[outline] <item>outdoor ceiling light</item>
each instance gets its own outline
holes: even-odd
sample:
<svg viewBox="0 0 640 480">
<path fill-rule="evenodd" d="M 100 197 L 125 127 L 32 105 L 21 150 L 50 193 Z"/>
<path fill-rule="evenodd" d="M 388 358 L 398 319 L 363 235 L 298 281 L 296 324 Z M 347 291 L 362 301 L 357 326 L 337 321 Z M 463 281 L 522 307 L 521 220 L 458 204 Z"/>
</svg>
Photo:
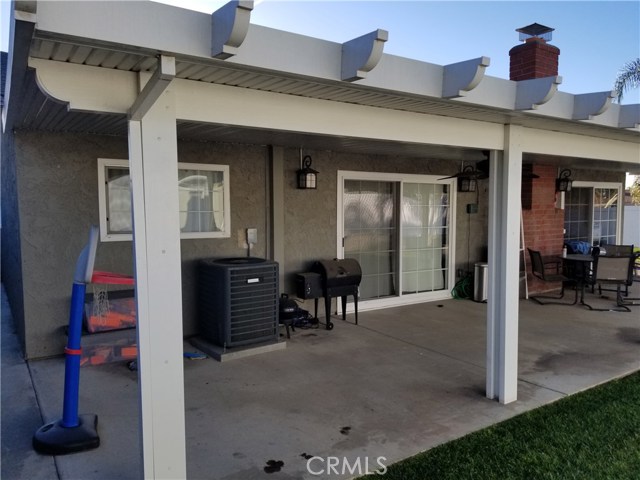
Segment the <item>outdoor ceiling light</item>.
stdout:
<svg viewBox="0 0 640 480">
<path fill-rule="evenodd" d="M 297 189 L 317 189 L 317 175 L 319 172 L 311 168 L 312 161 L 311 156 L 308 155 L 303 158 L 302 163 L 302 168 L 297 171 Z"/>
<path fill-rule="evenodd" d="M 567 192 L 571 191 L 572 187 L 572 179 L 570 178 L 571 174 L 571 170 L 567 169 L 563 169 L 556 180 L 556 192 Z"/>
<path fill-rule="evenodd" d="M 468 166 L 463 169 L 462 175 L 458 177 L 458 192 L 475 192 L 477 189 L 477 179 L 473 176 L 474 170 L 473 166 Z"/>
</svg>

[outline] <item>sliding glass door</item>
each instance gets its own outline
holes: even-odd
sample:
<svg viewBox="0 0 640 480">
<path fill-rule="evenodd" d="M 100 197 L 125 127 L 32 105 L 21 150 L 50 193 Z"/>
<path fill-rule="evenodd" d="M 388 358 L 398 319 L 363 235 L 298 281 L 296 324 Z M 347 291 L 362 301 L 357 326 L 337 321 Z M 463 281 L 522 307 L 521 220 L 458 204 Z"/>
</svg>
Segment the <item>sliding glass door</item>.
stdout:
<svg viewBox="0 0 640 480">
<path fill-rule="evenodd" d="M 602 183 L 574 182 L 573 189 L 565 194 L 565 218 L 564 222 L 565 232 L 564 239 L 584 241 L 594 245 L 616 244 L 620 238 L 621 224 L 621 217 L 620 200 L 622 196 L 622 184 Z"/>
<path fill-rule="evenodd" d="M 363 271 L 363 277 L 360 287 L 360 299 L 372 299 L 397 295 L 397 266 L 398 262 L 397 239 L 397 211 L 395 199 L 397 195 L 397 182 L 345 180 L 343 197 L 344 211 L 344 257 L 357 259 Z"/>
<path fill-rule="evenodd" d="M 402 271 L 402 294 L 411 294 L 441 290 L 449 287 L 447 283 L 449 250 L 448 198 L 448 185 L 444 185 L 428 183 L 404 183 L 401 203 Z"/>
<path fill-rule="evenodd" d="M 450 204 L 452 183 L 440 181 L 431 176 L 378 174 L 358 172 L 339 172 L 339 217 L 338 254 L 344 258 L 355 258 L 361 265 L 363 277 L 360 287 L 360 301 L 373 300 L 393 304 L 414 302 L 428 297 L 441 298 L 448 296 L 452 281 L 452 209 Z"/>
</svg>

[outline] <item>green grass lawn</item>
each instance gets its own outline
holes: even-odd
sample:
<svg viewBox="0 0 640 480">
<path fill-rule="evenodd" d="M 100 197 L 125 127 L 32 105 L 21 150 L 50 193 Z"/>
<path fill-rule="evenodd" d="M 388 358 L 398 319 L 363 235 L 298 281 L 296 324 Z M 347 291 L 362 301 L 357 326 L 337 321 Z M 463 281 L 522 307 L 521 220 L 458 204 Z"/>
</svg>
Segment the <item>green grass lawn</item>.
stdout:
<svg viewBox="0 0 640 480">
<path fill-rule="evenodd" d="M 384 476 L 371 475 L 367 477 L 404 480 L 525 479 L 529 480 L 550 479 L 566 480 L 571 479 L 589 480 L 606 479 L 640 479 L 640 371 L 629 376 L 574 395 L 450 442 L 390 466 Z"/>
</svg>

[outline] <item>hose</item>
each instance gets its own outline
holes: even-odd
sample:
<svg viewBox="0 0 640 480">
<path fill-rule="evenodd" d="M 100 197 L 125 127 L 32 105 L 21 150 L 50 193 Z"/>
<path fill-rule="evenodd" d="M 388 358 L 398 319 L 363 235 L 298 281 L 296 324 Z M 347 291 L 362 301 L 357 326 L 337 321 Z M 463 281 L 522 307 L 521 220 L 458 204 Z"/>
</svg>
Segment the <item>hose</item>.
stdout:
<svg viewBox="0 0 640 480">
<path fill-rule="evenodd" d="M 456 283 L 451 291 L 451 293 L 454 299 L 467 299 L 472 298 L 473 290 L 473 275 L 469 273 L 461 279 Z"/>
</svg>

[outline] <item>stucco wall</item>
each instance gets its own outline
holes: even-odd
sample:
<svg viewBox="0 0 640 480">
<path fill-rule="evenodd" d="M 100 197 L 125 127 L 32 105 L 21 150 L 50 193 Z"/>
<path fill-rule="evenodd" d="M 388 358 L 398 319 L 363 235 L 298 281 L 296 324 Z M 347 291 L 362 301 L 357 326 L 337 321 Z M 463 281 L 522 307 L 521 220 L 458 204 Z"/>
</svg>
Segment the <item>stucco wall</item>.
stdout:
<svg viewBox="0 0 640 480">
<path fill-rule="evenodd" d="M 26 357 L 31 358 L 60 354 L 65 343 L 64 326 L 68 323 L 70 294 L 76 259 L 87 239 L 89 225 L 98 223 L 97 168 L 96 157 L 127 158 L 127 140 L 111 137 L 68 135 L 20 132 L 15 134 L 21 235 L 22 264 L 23 270 Z M 130 245 L 101 244 L 95 268 L 125 273 L 132 273 L 132 254 Z"/>
<path fill-rule="evenodd" d="M 299 151 L 287 149 L 285 153 L 285 226 L 286 234 L 285 243 L 286 261 L 284 267 L 287 273 L 282 291 L 295 294 L 294 273 L 308 270 L 314 260 L 335 258 L 337 250 L 337 176 L 339 170 L 398 173 L 446 176 L 458 172 L 459 162 L 434 158 L 408 158 L 326 151 L 304 151 L 313 157 L 313 168 L 319 171 L 317 190 L 300 190 L 295 188 L 295 177 L 300 163 Z M 487 244 L 487 196 L 488 180 L 479 181 L 479 213 L 470 215 L 471 224 L 470 261 L 473 270 L 473 263 L 482 259 L 483 251 Z M 467 232 L 469 227 L 466 211 L 466 203 L 476 203 L 476 193 L 464 193 L 457 196 L 456 253 L 456 268 L 466 269 L 467 259 Z"/>
<path fill-rule="evenodd" d="M 489 179 L 478 180 L 478 192 L 458 193 L 457 216 L 456 259 L 456 269 L 463 273 L 474 273 L 474 266 L 476 262 L 486 262 L 488 258 L 488 199 Z M 467 205 L 478 205 L 477 213 L 468 213 Z"/>
<path fill-rule="evenodd" d="M 1 260 L 1 268 L 2 282 L 5 288 L 19 338 L 24 339 L 25 326 L 24 321 L 24 310 L 22 294 L 23 290 L 21 262 L 20 233 L 20 224 L 17 193 L 18 187 L 18 180 L 16 176 L 16 167 L 14 145 L 12 132 L 2 133 L 0 155 L 1 177 L 2 181 L 1 192 L 2 223 L 1 238 L 2 251 Z"/>
<path fill-rule="evenodd" d="M 69 302 L 73 273 L 78 255 L 87 239 L 89 225 L 98 223 L 97 157 L 127 159 L 127 139 L 107 136 L 71 135 L 21 132 L 15 135 L 21 218 L 21 248 L 24 273 L 25 342 L 27 357 L 34 358 L 60 354 L 65 343 L 64 326 L 68 323 Z M 183 240 L 181 245 L 184 307 L 184 333 L 189 336 L 197 332 L 195 308 L 197 260 L 205 257 L 246 255 L 246 250 L 239 245 L 236 230 L 251 227 L 258 228 L 258 244 L 252 253 L 257 256 L 265 256 L 266 213 L 265 209 L 266 147 L 194 143 L 179 143 L 179 160 L 183 162 L 228 164 L 230 168 L 232 213 L 231 220 L 232 237 L 227 239 Z M 133 272 L 132 242 L 100 242 L 96 262 L 96 269 L 129 274 Z"/>
<path fill-rule="evenodd" d="M 224 239 L 208 239 L 196 240 L 186 239 L 181 241 L 182 269 L 183 323 L 185 336 L 198 334 L 197 303 L 198 288 L 197 283 L 198 263 L 200 259 L 214 257 L 231 257 L 246 256 L 247 252 L 239 238 L 239 232 L 243 232 L 247 228 L 258 228 L 258 242 L 251 252 L 252 256 L 264 258 L 266 254 L 267 200 L 267 147 L 257 146 L 187 142 L 180 142 L 178 149 L 179 162 L 228 164 L 230 168 L 231 237 Z"/>
<path fill-rule="evenodd" d="M 24 271 L 25 340 L 27 357 L 34 358 L 60 354 L 66 340 L 63 329 L 67 324 L 72 277 L 77 257 L 86 241 L 89 225 L 98 223 L 97 157 L 127 159 L 127 139 L 118 137 L 20 132 L 15 135 L 19 204 L 22 217 L 20 246 Z M 318 190 L 306 191 L 295 189 L 295 174 L 299 166 L 299 150 L 285 149 L 284 158 L 285 260 L 280 268 L 286 273 L 282 292 L 295 293 L 293 279 L 296 272 L 305 271 L 315 259 L 336 257 L 337 171 L 342 170 L 412 173 L 443 176 L 456 173 L 460 162 L 323 151 L 304 152 L 313 156 L 313 166 L 320 172 Z M 246 250 L 239 239 L 239 233 L 248 227 L 258 228 L 258 243 L 251 254 L 261 257 L 267 256 L 268 182 L 268 147 L 262 146 L 190 142 L 179 142 L 178 153 L 180 162 L 226 164 L 230 166 L 231 189 L 231 239 L 181 240 L 182 270 L 183 323 L 185 336 L 197 334 L 197 265 L 199 259 L 210 257 L 245 256 Z M 479 213 L 467 216 L 466 203 L 476 203 L 476 194 L 459 194 L 456 250 L 457 268 L 466 269 L 467 260 L 468 220 L 471 220 L 470 264 L 482 259 L 486 245 L 486 180 L 479 183 Z M 132 242 L 100 242 L 96 262 L 96 269 L 125 273 L 133 273 Z"/>
</svg>

